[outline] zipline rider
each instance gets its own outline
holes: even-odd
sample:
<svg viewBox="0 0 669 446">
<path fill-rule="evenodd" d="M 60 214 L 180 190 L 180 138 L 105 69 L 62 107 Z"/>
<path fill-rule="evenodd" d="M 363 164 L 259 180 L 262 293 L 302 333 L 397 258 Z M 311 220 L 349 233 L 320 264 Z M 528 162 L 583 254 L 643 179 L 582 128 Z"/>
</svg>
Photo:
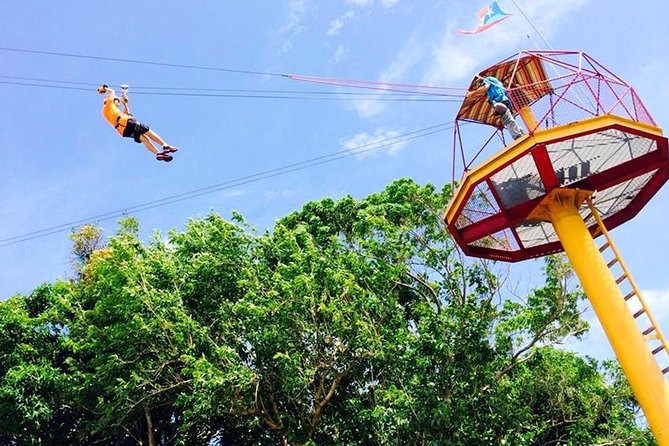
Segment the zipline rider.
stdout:
<svg viewBox="0 0 669 446">
<path fill-rule="evenodd" d="M 174 157 L 169 154 L 178 151 L 176 147 L 166 144 L 163 139 L 153 131 L 145 124 L 140 122 L 132 117 L 129 107 L 129 101 L 126 90 L 122 87 L 122 101 L 115 95 L 115 91 L 106 85 L 103 85 L 96 90 L 101 94 L 104 94 L 102 112 L 102 114 L 108 123 L 113 126 L 122 137 L 133 138 L 136 143 L 143 143 L 150 152 L 154 153 L 158 161 L 170 162 Z M 163 147 L 160 153 L 153 142 Z M 119 104 L 123 102 L 124 112 L 120 111 Z"/>
</svg>

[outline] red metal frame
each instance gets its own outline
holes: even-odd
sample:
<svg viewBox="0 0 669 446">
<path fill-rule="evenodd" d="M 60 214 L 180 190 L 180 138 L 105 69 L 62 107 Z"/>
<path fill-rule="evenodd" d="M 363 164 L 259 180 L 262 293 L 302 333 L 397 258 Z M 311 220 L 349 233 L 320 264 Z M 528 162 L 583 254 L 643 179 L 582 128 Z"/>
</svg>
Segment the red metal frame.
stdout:
<svg viewBox="0 0 669 446">
<path fill-rule="evenodd" d="M 634 217 L 669 178 L 669 147 L 665 137 L 626 126 L 622 123 L 555 138 L 549 141 L 538 139 L 537 143 L 482 178 L 459 193 L 465 194 L 451 220 L 446 224 L 454 239 L 468 255 L 508 261 L 517 261 L 562 251 L 561 243 L 557 241 L 526 248 L 515 228 L 524 221 L 544 196 L 528 200 L 506 210 L 491 177 L 522 157 L 531 155 L 539 173 L 542 184 L 546 192 L 561 186 L 547 151 L 546 145 L 612 129 L 654 140 L 657 145 L 657 149 L 601 172 L 597 172 L 566 187 L 593 190 L 604 190 L 638 176 L 656 171 L 650 179 L 622 209 L 603 219 L 608 228 L 613 228 Z M 586 54 L 578 51 L 523 51 L 502 61 L 498 65 L 507 64 L 515 59 L 510 80 L 527 64 L 520 64 L 528 56 L 540 59 L 546 76 L 548 67 L 558 72 L 554 77 L 548 77 L 549 93 L 527 105 L 532 111 L 537 105 L 541 115 L 536 128 L 528 129 L 532 133 L 541 129 L 563 125 L 574 121 L 560 122 L 573 114 L 583 119 L 609 114 L 656 126 L 655 121 L 631 86 Z M 494 136 L 501 134 L 503 145 L 504 131 L 497 124 L 489 136 L 481 133 L 483 126 L 467 126 L 467 129 L 478 129 L 478 139 L 484 141 L 478 150 L 465 150 L 462 121 L 482 124 L 475 119 L 458 118 L 454 127 L 452 169 L 454 183 L 458 163 L 465 174 L 485 150 L 495 149 Z M 456 223 L 479 184 L 485 184 L 500 211 L 458 229 Z M 472 245 L 475 241 L 502 231 L 510 231 L 519 249 L 507 251 Z M 516 110 L 521 106 L 514 99 L 514 90 L 510 87 L 509 94 Z M 538 96 L 529 93 L 519 96 L 523 100 L 531 100 Z M 532 88 L 532 85 L 521 85 L 515 88 Z M 493 66 L 483 71 L 495 70 Z M 594 232 L 596 224 L 589 228 Z"/>
<path fill-rule="evenodd" d="M 537 118 L 538 128 L 528 129 L 532 133 L 544 124 L 544 128 L 554 126 L 554 116 L 558 107 L 566 107 L 583 114 L 580 119 L 612 113 L 618 105 L 624 109 L 625 114 L 619 115 L 636 121 L 645 122 L 657 126 L 655 121 L 645 107 L 632 87 L 609 70 L 585 53 L 578 51 L 556 51 L 528 50 L 516 54 L 495 65 L 501 65 L 515 59 L 516 63 L 512 75 L 513 79 L 522 59 L 529 56 L 538 58 L 547 67 L 562 70 L 556 76 L 547 78 L 550 83 L 560 82 L 559 93 L 550 96 L 550 103 L 545 112 Z M 457 151 L 454 143 L 456 163 L 466 170 L 474 163 L 487 144 L 484 145 L 469 158 L 462 147 L 461 127 L 458 122 L 476 123 L 479 121 L 461 118 L 457 120 L 454 128 L 455 138 L 460 141 L 460 158 L 457 160 Z M 594 110 L 587 110 L 575 100 L 574 86 L 579 88 L 583 86 L 588 91 L 587 99 L 592 102 Z M 517 110 L 520 106 L 514 98 L 514 89 L 510 88 L 509 97 Z M 498 132 L 504 133 L 500 123 L 491 136 Z M 614 101 L 607 101 L 607 93 L 613 97 Z M 532 88 L 532 85 L 524 85 L 520 89 Z M 570 62 L 570 59 L 577 59 L 578 63 Z M 454 165 L 454 175 L 458 169 Z M 454 176 L 453 181 L 458 179 Z"/>
<path fill-rule="evenodd" d="M 456 217 L 447 226 L 454 238 L 467 254 L 477 256 L 476 252 L 488 253 L 491 249 L 474 247 L 470 243 L 488 235 L 494 234 L 505 229 L 511 229 L 526 220 L 527 216 L 539 203 L 543 197 L 539 197 L 505 210 L 490 181 L 491 177 L 512 163 L 530 153 L 535 159 L 539 159 L 537 165 L 546 193 L 559 185 L 551 162 L 546 153 L 545 145 L 565 140 L 571 138 L 557 138 L 531 148 L 493 171 L 485 178 L 469 186 L 466 194 L 455 214 L 460 215 L 465 207 L 469 198 L 478 185 L 482 183 L 487 184 L 493 195 L 501 212 L 473 223 L 459 230 L 455 225 Z M 649 182 L 623 210 L 606 219 L 607 227 L 612 228 L 621 224 L 635 216 L 643 205 L 649 200 L 666 181 L 669 170 L 669 146 L 666 138 L 645 134 L 617 125 L 613 125 L 597 129 L 596 132 L 614 129 L 636 134 L 653 139 L 658 143 L 658 149 L 614 167 L 580 180 L 569 185 L 569 187 L 590 190 L 604 190 L 646 173 L 658 170 Z M 504 252 L 510 261 L 523 260 L 531 251 L 537 251 L 536 256 L 540 256 L 542 251 L 551 251 L 555 248 L 550 244 L 532 248 L 524 248 L 522 242 L 518 242 L 522 252 Z M 588 132 L 582 132 L 572 137 L 588 135 Z M 639 202 L 643 203 L 637 208 Z"/>
</svg>

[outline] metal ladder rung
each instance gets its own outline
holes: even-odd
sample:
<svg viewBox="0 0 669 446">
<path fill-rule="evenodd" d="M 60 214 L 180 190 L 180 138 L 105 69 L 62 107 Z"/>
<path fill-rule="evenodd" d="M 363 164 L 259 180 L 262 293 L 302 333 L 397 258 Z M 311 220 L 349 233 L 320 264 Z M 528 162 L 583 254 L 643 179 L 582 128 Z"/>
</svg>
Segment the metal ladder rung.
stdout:
<svg viewBox="0 0 669 446">
<path fill-rule="evenodd" d="M 669 354 L 669 344 L 662 334 L 658 325 L 646 304 L 640 291 L 619 254 L 596 208 L 592 202 L 591 198 L 586 198 L 590 212 L 584 221 L 586 221 L 593 216 L 598 226 L 591 232 L 594 238 L 598 232 L 605 236 L 605 242 L 598 248 L 601 255 L 604 256 L 604 251 L 610 248 L 613 253 L 613 258 L 605 261 L 609 270 L 615 265 L 619 265 L 623 274 L 614 280 L 622 297 L 622 291 L 619 286 L 623 281 L 627 280 L 632 289 L 624 296 L 624 300 L 627 304 L 628 310 L 635 320 L 639 319 L 643 314 L 647 321 L 647 327 L 642 331 L 642 335 L 647 351 L 651 353 L 655 360 L 656 366 L 660 369 L 659 359 L 655 356 L 663 351 Z M 640 306 L 632 315 L 629 300 L 636 296 L 639 302 Z M 669 374 L 669 365 L 660 370 L 663 376 Z M 655 343 L 659 341 L 659 345 Z"/>
</svg>

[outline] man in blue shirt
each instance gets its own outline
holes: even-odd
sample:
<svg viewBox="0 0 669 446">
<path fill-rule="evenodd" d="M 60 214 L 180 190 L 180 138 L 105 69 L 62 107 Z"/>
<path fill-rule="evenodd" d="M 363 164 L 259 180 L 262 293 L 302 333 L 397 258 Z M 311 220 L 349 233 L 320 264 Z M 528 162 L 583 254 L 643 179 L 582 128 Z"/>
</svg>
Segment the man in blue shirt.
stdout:
<svg viewBox="0 0 669 446">
<path fill-rule="evenodd" d="M 512 109 L 512 104 L 501 81 L 495 77 L 491 76 L 483 77 L 477 75 L 479 82 L 479 88 L 467 93 L 467 97 L 479 94 L 485 91 L 488 101 L 493 108 L 493 113 L 500 117 L 504 126 L 511 134 L 514 139 L 518 139 L 526 133 L 516 122 L 511 111 Z"/>
</svg>

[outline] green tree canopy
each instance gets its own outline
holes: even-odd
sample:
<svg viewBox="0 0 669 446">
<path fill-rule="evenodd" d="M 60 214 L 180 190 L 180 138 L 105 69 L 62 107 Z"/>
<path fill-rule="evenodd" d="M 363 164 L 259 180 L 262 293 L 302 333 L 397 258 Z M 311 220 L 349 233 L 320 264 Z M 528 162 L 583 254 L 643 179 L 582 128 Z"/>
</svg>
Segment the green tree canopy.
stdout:
<svg viewBox="0 0 669 446">
<path fill-rule="evenodd" d="M 577 307 L 583 295 L 573 286 L 571 270 L 561 256 L 546 259 L 545 284 L 522 297 L 504 293 L 505 273 L 494 264 L 464 258 L 437 219 L 451 192 L 398 179 L 381 192 L 359 200 L 349 197 L 307 203 L 302 209 L 277 221 L 272 231 L 257 233 L 237 214 L 231 222 L 215 214 L 188 222 L 184 231 L 154 236 L 146 243 L 140 241 L 137 220 L 121 220 L 119 232 L 103 243 L 99 230 L 88 226 L 73 235 L 76 278 L 39 287 L 28 296 L 15 296 L 0 303 L 0 442 L 7 444 L 213 445 L 536 445 L 655 444 L 647 430 L 635 422 L 639 410 L 618 368 L 553 347 L 588 330 Z"/>
</svg>

